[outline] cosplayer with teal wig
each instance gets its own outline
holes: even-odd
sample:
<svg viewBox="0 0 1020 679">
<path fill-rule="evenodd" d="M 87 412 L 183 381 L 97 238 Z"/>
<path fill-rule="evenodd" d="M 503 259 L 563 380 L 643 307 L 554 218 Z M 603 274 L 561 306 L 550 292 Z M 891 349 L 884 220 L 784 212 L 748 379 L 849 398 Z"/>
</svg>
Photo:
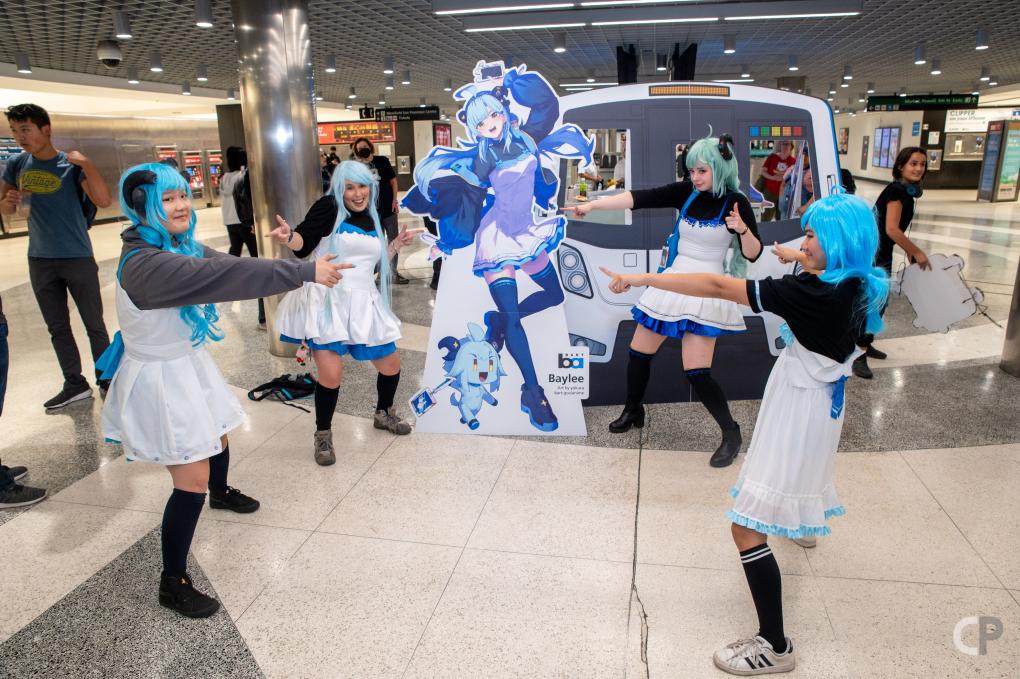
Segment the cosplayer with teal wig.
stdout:
<svg viewBox="0 0 1020 679">
<path fill-rule="evenodd" d="M 626 191 L 568 208 L 582 220 L 591 210 L 616 209 L 672 208 L 678 212 L 673 228 L 666 240 L 658 271 L 666 273 L 710 272 L 723 273 L 732 246 L 735 251 L 730 259 L 730 273 L 734 272 L 733 262 L 756 261 L 763 247 L 758 236 L 755 216 L 747 197 L 740 190 L 737 161 L 732 139 L 727 135 L 713 136 L 707 136 L 691 144 L 685 162 L 690 171 L 690 179 L 644 190 Z M 726 467 L 737 457 L 743 441 L 738 423 L 732 417 L 724 391 L 711 373 L 716 341 L 723 335 L 746 331 L 742 312 L 731 300 L 703 299 L 666 290 L 647 289 L 630 310 L 637 325 L 629 346 L 624 411 L 608 427 L 613 434 L 644 426 L 644 398 L 651 374 L 651 363 L 667 337 L 680 338 L 683 370 L 690 386 L 720 428 L 721 442 L 708 462 L 714 467 Z"/>
<path fill-rule="evenodd" d="M 773 248 L 781 259 L 800 261 L 804 270 L 778 279 L 745 280 L 712 273 L 675 273 L 624 275 L 602 269 L 611 278 L 610 289 L 619 294 L 638 284 L 703 298 L 718 298 L 749 306 L 755 313 L 770 312 L 782 317 L 789 327 L 788 340 L 770 373 L 746 459 L 730 492 L 735 502 L 727 515 L 758 616 L 758 631 L 716 651 L 713 660 L 718 669 L 737 675 L 760 674 L 747 668 L 779 672 L 791 671 L 796 665 L 792 641 L 784 634 L 781 573 L 766 536 L 794 539 L 800 546 L 813 547 L 818 536 L 830 534 L 829 519 L 846 514 L 832 482 L 835 460 L 845 416 L 845 386 L 854 360 L 863 353 L 855 340 L 865 328 L 877 331 L 882 326 L 877 314 L 889 291 L 886 273 L 873 265 L 877 230 L 868 205 L 856 197 L 839 193 L 817 200 L 803 216 L 804 238 L 799 251 L 779 247 Z"/>
<path fill-rule="evenodd" d="M 740 184 L 738 174 L 738 164 L 733 153 L 732 140 L 724 136 L 721 141 L 719 137 L 709 136 L 698 140 L 689 148 L 686 159 L 687 168 L 692 170 L 700 164 L 711 168 L 712 174 L 711 193 L 720 198 L 729 192 L 740 193 Z M 724 158 L 720 149 L 723 144 L 730 158 Z"/>
<path fill-rule="evenodd" d="M 221 339 L 214 304 L 276 295 L 315 281 L 331 287 L 340 279 L 339 266 L 325 259 L 315 262 L 298 262 L 291 259 L 238 258 L 211 249 L 195 240 L 195 215 L 186 181 L 172 168 L 162 164 L 148 163 L 127 169 L 119 185 L 121 206 L 131 225 L 121 233 L 123 245 L 116 277 L 115 298 L 120 330 L 100 362 L 112 381 L 102 412 L 102 432 L 108 441 L 122 444 L 126 459 L 164 465 L 173 479 L 173 489 L 164 511 L 161 532 L 163 569 L 159 584 L 159 604 L 192 619 L 212 615 L 220 606 L 215 599 L 195 589 L 187 572 L 187 554 L 208 491 L 210 508 L 243 513 L 258 511 L 259 502 L 227 484 L 230 463 L 228 433 L 244 422 L 244 411 L 207 350 L 205 341 Z"/>
<path fill-rule="evenodd" d="M 411 426 L 397 415 L 394 400 L 400 377 L 400 355 L 395 341 L 401 338 L 400 322 L 393 313 L 389 301 L 390 263 L 401 248 L 410 243 L 417 231 L 404 228 L 388 243 L 377 208 L 379 189 L 377 176 L 366 162 L 345 160 L 334 169 L 328 192 L 311 206 L 300 224 L 294 229 L 278 214 L 276 228 L 269 235 L 281 245 L 290 249 L 300 258 L 334 257 L 352 266 L 339 286 L 331 290 L 311 283 L 284 296 L 277 307 L 275 327 L 282 341 L 308 346 L 316 366 L 317 378 L 314 392 L 316 428 L 313 438 L 313 457 L 320 466 L 333 465 L 336 460 L 332 437 L 332 422 L 343 377 L 343 357 L 348 356 L 357 361 L 369 361 L 378 372 L 374 427 L 400 435 L 410 434 Z M 373 273 L 379 271 L 377 284 Z"/>
<path fill-rule="evenodd" d="M 125 171 L 120 181 L 118 194 L 122 211 L 125 217 L 137 227 L 139 235 L 148 243 L 163 250 L 191 257 L 203 258 L 204 246 L 193 238 L 197 219 L 195 212 L 191 210 L 188 230 L 182 234 L 170 234 L 166 228 L 168 216 L 163 206 L 163 194 L 168 191 L 179 191 L 191 198 L 190 188 L 181 174 L 170 166 L 160 163 L 146 163 L 132 167 Z M 223 338 L 223 332 L 216 326 L 219 316 L 214 304 L 182 306 L 179 314 L 191 329 L 191 341 L 197 347 L 208 340 L 219 341 Z M 153 182 L 135 183 L 132 178 L 137 179 L 141 173 L 152 173 L 144 176 Z M 125 191 L 125 182 L 130 182 L 129 190 Z"/>
<path fill-rule="evenodd" d="M 436 147 L 415 167 L 415 184 L 402 202 L 413 213 L 433 218 L 438 224 L 438 237 L 430 250 L 433 257 L 451 256 L 455 250 L 474 245 L 472 272 L 485 281 L 495 309 L 485 312 L 486 337 L 499 352 L 505 345 L 520 370 L 522 380 L 521 409 L 535 428 L 547 432 L 558 429 L 558 420 L 538 380 L 529 340 L 521 321 L 526 317 L 561 305 L 565 297 L 550 257 L 565 236 L 566 218 L 555 213 L 558 176 L 543 165 L 543 159 L 580 158 L 583 165 L 591 164 L 594 145 L 575 124 L 558 125 L 559 101 L 551 86 L 537 73 L 528 72 L 524 65 L 508 68 L 501 62 L 478 62 L 474 82 L 459 89 L 453 97 L 464 103 L 457 116 L 468 134 L 456 148 Z M 529 277 L 540 289 L 521 300 L 517 282 L 518 271 Z M 528 112 L 519 116 L 513 111 L 523 109 Z"/>
</svg>

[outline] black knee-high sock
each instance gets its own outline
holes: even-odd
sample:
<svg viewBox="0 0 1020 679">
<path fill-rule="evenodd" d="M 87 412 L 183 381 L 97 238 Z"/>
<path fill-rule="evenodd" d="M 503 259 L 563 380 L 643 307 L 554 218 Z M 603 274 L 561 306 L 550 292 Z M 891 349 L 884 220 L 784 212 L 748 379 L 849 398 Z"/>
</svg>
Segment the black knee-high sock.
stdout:
<svg viewBox="0 0 1020 679">
<path fill-rule="evenodd" d="M 508 278 L 502 278 L 490 283 L 490 293 L 499 311 L 505 315 L 506 321 L 506 346 L 521 372 L 525 389 L 538 387 L 538 382 L 528 338 L 521 323 L 521 317 L 518 296 L 518 288 L 515 280 Z"/>
<path fill-rule="evenodd" d="M 166 504 L 162 521 L 161 538 L 163 565 L 163 575 L 179 577 L 185 574 L 187 569 L 187 556 L 202 508 L 206 497 L 205 493 L 194 493 L 175 488 Z"/>
<path fill-rule="evenodd" d="M 330 430 L 333 416 L 338 401 L 339 387 L 335 388 L 327 388 L 316 381 L 314 393 L 314 401 L 316 417 L 316 430 L 321 431 Z"/>
<path fill-rule="evenodd" d="M 786 640 L 783 624 L 781 578 L 779 567 L 767 542 L 739 553 L 759 620 L 759 635 L 771 644 L 776 652 L 783 653 L 786 649 Z"/>
<path fill-rule="evenodd" d="M 721 388 L 711 375 L 710 368 L 685 370 L 688 379 L 698 397 L 722 430 L 734 430 L 737 426 L 732 417 L 724 394 Z"/>
<path fill-rule="evenodd" d="M 629 358 L 627 368 L 627 386 L 626 407 L 635 408 L 642 404 L 647 386 L 650 379 L 650 364 L 655 355 L 640 352 L 632 348 L 629 351 Z"/>
<path fill-rule="evenodd" d="M 209 489 L 221 492 L 226 490 L 227 486 L 227 479 L 229 467 L 229 446 L 223 449 L 219 454 L 209 458 Z"/>
<path fill-rule="evenodd" d="M 531 279 L 542 289 L 530 295 L 520 302 L 519 308 L 521 319 L 543 310 L 561 304 L 564 300 L 564 295 L 555 270 L 551 262 L 546 267 L 537 273 L 530 275 Z"/>
<path fill-rule="evenodd" d="M 378 399 L 376 409 L 384 411 L 393 406 L 394 398 L 400 378 L 400 371 L 392 376 L 379 373 L 377 377 L 377 395 Z"/>
</svg>

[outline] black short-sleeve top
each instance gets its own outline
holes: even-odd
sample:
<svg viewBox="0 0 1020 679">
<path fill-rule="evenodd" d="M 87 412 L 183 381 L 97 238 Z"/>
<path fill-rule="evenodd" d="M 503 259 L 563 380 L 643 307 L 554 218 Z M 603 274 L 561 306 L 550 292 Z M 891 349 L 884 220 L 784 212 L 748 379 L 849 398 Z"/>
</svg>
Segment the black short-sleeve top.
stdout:
<svg viewBox="0 0 1020 679">
<path fill-rule="evenodd" d="M 860 278 L 848 278 L 837 284 L 826 283 L 813 274 L 802 272 L 781 277 L 746 281 L 749 306 L 757 313 L 768 311 L 782 317 L 799 343 L 809 350 L 842 363 L 854 352 L 856 339 L 863 334 L 867 314 L 862 307 Z"/>
<path fill-rule="evenodd" d="M 725 217 L 735 204 L 742 219 L 756 239 L 760 242 L 756 219 L 750 203 L 744 194 L 737 192 L 729 192 L 720 197 L 708 192 L 700 192 L 687 209 L 687 216 L 695 220 L 714 220 L 721 214 Z M 680 211 L 694 190 L 693 183 L 689 181 L 681 181 L 650 189 L 634 190 L 631 193 L 635 209 L 656 208 L 672 208 Z M 750 261 L 756 261 L 760 253 L 753 258 L 743 255 Z"/>
</svg>

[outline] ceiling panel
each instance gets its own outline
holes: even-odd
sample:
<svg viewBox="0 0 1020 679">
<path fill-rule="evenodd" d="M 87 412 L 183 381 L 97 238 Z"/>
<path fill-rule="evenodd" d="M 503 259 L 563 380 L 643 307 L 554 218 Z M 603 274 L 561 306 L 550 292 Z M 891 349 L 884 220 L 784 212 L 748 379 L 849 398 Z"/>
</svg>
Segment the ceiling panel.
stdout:
<svg viewBox="0 0 1020 679">
<path fill-rule="evenodd" d="M 737 76 L 740 64 L 749 64 L 758 85 L 774 86 L 777 78 L 786 75 L 788 56 L 797 55 L 801 71 L 814 95 L 824 95 L 830 82 L 839 82 L 844 62 L 852 63 L 855 77 L 849 89 L 841 89 L 836 104 L 857 106 L 857 94 L 872 80 L 880 93 L 905 87 L 911 92 L 971 91 L 982 66 L 988 66 L 1002 85 L 1020 83 L 1020 15 L 983 0 L 865 0 L 861 17 L 646 26 L 590 27 L 568 30 L 568 52 L 556 55 L 552 50 L 554 32 L 545 30 L 465 34 L 457 17 L 433 15 L 428 0 L 309 0 L 316 85 L 327 101 L 344 101 L 349 87 L 356 86 L 360 101 L 374 103 L 384 86 L 383 59 L 389 54 L 395 57 L 398 77 L 405 67 L 412 70 L 412 86 L 400 86 L 386 97 L 391 104 L 416 104 L 421 96 L 446 106 L 451 100 L 442 90 L 445 80 L 467 81 L 476 60 L 509 57 L 545 74 L 552 81 L 583 78 L 591 71 L 601 78 L 615 79 L 615 47 L 631 43 L 649 56 L 669 50 L 674 43 L 698 42 L 698 78 Z M 194 3 L 189 0 L 24 0 L 4 1 L 0 18 L 0 62 L 13 63 L 15 50 L 27 52 L 34 67 L 126 78 L 128 66 L 136 66 L 143 80 L 164 83 L 195 82 L 195 67 L 207 63 L 210 81 L 205 86 L 224 90 L 237 84 L 236 60 L 230 17 L 230 2 L 213 0 L 215 27 L 203 30 L 194 25 Z M 125 63 L 109 70 L 95 59 L 96 41 L 113 37 L 113 8 L 127 10 L 134 37 L 121 43 Z M 926 41 L 928 57 L 941 58 L 943 76 L 929 76 L 928 66 L 913 65 L 913 49 L 921 41 Z M 973 50 L 976 29 L 986 28 L 992 49 L 981 52 Z M 165 71 L 158 75 L 148 71 L 149 53 L 160 49 Z M 723 33 L 737 34 L 737 54 L 723 55 Z M 328 54 L 336 53 L 338 73 L 329 75 L 321 71 Z"/>
</svg>

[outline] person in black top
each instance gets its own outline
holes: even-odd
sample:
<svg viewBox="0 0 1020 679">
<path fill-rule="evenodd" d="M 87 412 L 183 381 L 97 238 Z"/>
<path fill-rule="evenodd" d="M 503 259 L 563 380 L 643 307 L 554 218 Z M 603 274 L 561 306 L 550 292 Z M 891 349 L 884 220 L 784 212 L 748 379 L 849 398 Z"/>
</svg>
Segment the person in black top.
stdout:
<svg viewBox="0 0 1020 679">
<path fill-rule="evenodd" d="M 278 308 L 275 325 L 283 341 L 307 344 L 312 351 L 317 370 L 317 382 L 315 390 L 316 432 L 314 440 L 315 460 L 323 466 L 335 463 L 331 426 L 343 372 L 342 356 L 349 355 L 358 361 L 371 361 L 378 372 L 377 387 L 378 398 L 374 416 L 374 427 L 400 435 L 410 434 L 412 428 L 395 413 L 394 398 L 400 377 L 400 357 L 395 343 L 400 337 L 400 323 L 389 307 L 388 260 L 413 239 L 418 230 L 402 230 L 392 241 L 386 242 L 375 207 L 377 184 L 369 168 L 357 161 L 344 161 L 334 172 L 330 192 L 314 203 L 302 222 L 294 230 L 278 215 L 278 227 L 269 234 L 301 258 L 311 255 L 317 258 L 333 252 L 355 267 L 347 271 L 340 286 L 331 291 L 312 283 L 285 295 Z M 376 285 L 373 272 L 379 265 L 381 292 Z"/>
<path fill-rule="evenodd" d="M 705 272 L 723 273 L 723 265 L 734 236 L 738 237 L 742 255 L 752 262 L 759 257 L 762 249 L 753 212 L 748 199 L 740 192 L 736 161 L 730 138 L 707 137 L 692 144 L 686 157 L 692 180 L 646 190 L 628 191 L 565 209 L 581 218 L 594 209 L 633 209 L 670 207 L 679 211 L 674 230 L 668 238 L 660 271 L 672 273 Z M 722 442 L 709 461 L 712 466 L 725 467 L 735 459 L 742 442 L 739 427 L 731 416 L 724 393 L 710 373 L 716 340 L 721 335 L 746 330 L 742 315 L 734 302 L 708 299 L 649 288 L 631 310 L 638 324 L 631 342 L 628 365 L 626 406 L 620 417 L 610 425 L 610 432 L 619 433 L 644 424 L 643 398 L 650 376 L 650 362 L 667 336 L 682 338 L 683 366 L 689 382 L 722 431 Z"/>
<path fill-rule="evenodd" d="M 844 388 L 853 360 L 860 352 L 855 339 L 864 331 L 877 332 L 883 327 L 879 313 L 888 293 L 888 276 L 872 263 L 878 240 L 874 217 L 866 202 L 841 192 L 815 202 L 801 219 L 806 234 L 797 257 L 806 270 L 777 279 L 747 280 L 710 273 L 625 275 L 602 269 L 611 279 L 609 287 L 616 294 L 644 284 L 683 295 L 723 299 L 777 314 L 787 321 L 782 333 L 787 342 L 769 376 L 748 455 L 731 492 L 735 503 L 727 515 L 758 617 L 758 632 L 715 651 L 713 664 L 730 674 L 751 675 L 790 671 L 796 666 L 793 643 L 784 633 L 780 568 L 766 540 L 769 535 L 797 539 L 829 534 L 828 519 L 845 514 L 833 485 L 833 468 L 844 419 Z M 778 256 L 790 256 L 779 248 Z"/>
<path fill-rule="evenodd" d="M 891 274 L 894 245 L 898 245 L 904 250 L 909 264 L 916 262 L 923 269 L 930 269 L 930 263 L 925 252 L 906 236 L 914 214 L 915 201 L 923 192 L 920 184 L 926 174 L 927 158 L 925 151 L 918 147 L 906 147 L 898 153 L 892 172 L 894 179 L 882 191 L 875 203 L 875 212 L 879 237 L 879 244 L 875 263 Z M 873 336 L 865 334 L 858 340 L 867 352 L 854 362 L 853 371 L 856 376 L 870 380 L 874 375 L 867 362 L 868 357 L 879 360 L 886 359 L 886 354 L 873 346 Z"/>
<path fill-rule="evenodd" d="M 369 139 L 362 137 L 355 140 L 351 146 L 354 158 L 369 165 L 376 177 L 379 187 L 378 198 L 376 206 L 382 226 L 388 240 L 392 242 L 399 232 L 398 223 L 399 206 L 397 200 L 398 191 L 396 173 L 387 157 L 374 155 L 374 145 Z M 393 255 L 391 267 L 395 284 L 408 284 L 409 280 L 398 273 L 398 255 Z"/>
</svg>

